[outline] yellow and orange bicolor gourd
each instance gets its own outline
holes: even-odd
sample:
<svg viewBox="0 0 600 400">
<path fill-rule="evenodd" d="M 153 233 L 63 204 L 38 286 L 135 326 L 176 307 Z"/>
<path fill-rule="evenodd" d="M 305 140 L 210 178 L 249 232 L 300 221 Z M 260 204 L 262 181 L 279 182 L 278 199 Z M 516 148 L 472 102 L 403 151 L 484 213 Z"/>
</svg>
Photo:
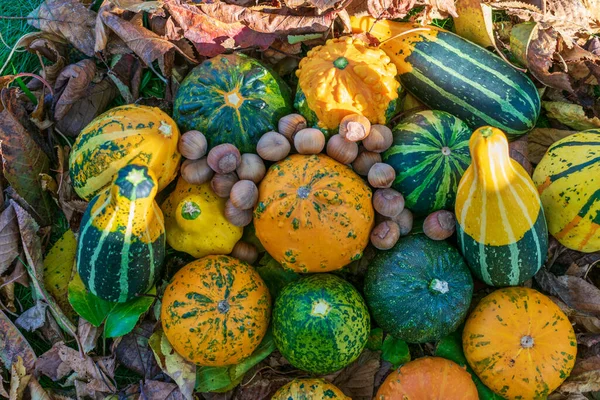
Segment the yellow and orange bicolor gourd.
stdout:
<svg viewBox="0 0 600 400">
<path fill-rule="evenodd" d="M 473 133 L 469 142 L 472 163 L 465 172 L 458 186 L 455 210 L 457 221 L 458 240 L 462 253 L 475 275 L 489 285 L 500 286 L 517 285 L 532 277 L 545 261 L 548 243 L 546 221 L 538 193 L 532 180 L 520 164 L 510 158 L 507 138 L 501 130 L 490 127 L 481 127 Z"/>
</svg>

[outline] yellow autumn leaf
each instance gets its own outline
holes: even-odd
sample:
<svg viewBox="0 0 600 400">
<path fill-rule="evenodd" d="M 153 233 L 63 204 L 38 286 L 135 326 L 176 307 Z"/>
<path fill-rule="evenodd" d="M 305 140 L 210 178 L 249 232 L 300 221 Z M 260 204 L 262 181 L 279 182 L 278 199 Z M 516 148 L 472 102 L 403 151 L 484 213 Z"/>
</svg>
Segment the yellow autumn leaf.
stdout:
<svg viewBox="0 0 600 400">
<path fill-rule="evenodd" d="M 54 298 L 63 311 L 68 317 L 72 318 L 76 315 L 68 301 L 68 284 L 72 277 L 75 261 L 77 243 L 73 231 L 69 229 L 63 235 L 54 245 L 47 254 L 44 260 L 44 284 L 46 289 Z"/>
<path fill-rule="evenodd" d="M 546 111 L 548 117 L 553 118 L 566 125 L 576 130 L 580 130 L 581 131 L 600 127 L 600 121 L 597 117 L 589 118 L 586 115 L 581 105 L 562 102 L 543 102 L 542 105 Z"/>
<path fill-rule="evenodd" d="M 458 18 L 454 18 L 454 25 L 456 33 L 466 39 L 485 47 L 495 46 L 495 42 L 494 38 L 493 29 L 492 8 L 486 4 L 482 4 L 480 0 L 457 0 L 455 4 L 458 15 Z"/>
</svg>

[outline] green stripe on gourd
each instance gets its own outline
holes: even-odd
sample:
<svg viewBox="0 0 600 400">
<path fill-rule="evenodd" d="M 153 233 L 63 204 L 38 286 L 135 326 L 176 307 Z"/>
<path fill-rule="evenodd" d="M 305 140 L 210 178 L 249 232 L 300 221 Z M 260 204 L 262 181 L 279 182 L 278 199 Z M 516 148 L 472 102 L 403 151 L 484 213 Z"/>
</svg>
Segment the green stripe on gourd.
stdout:
<svg viewBox="0 0 600 400">
<path fill-rule="evenodd" d="M 407 207 L 417 214 L 424 215 L 440 209 L 453 209 L 455 200 L 457 187 L 462 175 L 471 162 L 468 145 L 471 132 L 467 125 L 459 119 L 445 112 L 433 110 L 416 113 L 401 121 L 393 130 L 394 140 L 392 146 L 383 155 L 383 161 L 391 165 L 396 170 L 396 178 L 392 186 L 404 195 Z"/>
</svg>

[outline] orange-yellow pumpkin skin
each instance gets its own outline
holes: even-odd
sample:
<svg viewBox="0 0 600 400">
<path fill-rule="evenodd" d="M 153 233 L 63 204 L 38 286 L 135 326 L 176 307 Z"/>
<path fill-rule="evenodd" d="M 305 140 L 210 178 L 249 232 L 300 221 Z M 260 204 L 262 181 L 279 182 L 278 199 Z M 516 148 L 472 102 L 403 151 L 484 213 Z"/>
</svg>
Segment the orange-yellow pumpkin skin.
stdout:
<svg viewBox="0 0 600 400">
<path fill-rule="evenodd" d="M 452 361 L 439 357 L 424 357 L 405 364 L 389 375 L 378 390 L 375 400 L 478 400 L 478 392 L 470 374 L 463 368 Z"/>
<path fill-rule="evenodd" d="M 493 391 L 507 399 L 544 399 L 568 377 L 574 365 L 577 349 L 576 338 L 571 324 L 565 315 L 551 299 L 533 289 L 522 287 L 510 287 L 497 290 L 484 298 L 477 306 L 467 320 L 463 333 L 463 349 L 468 362 L 483 383 Z"/>
<path fill-rule="evenodd" d="M 342 391 L 334 385 L 322 379 L 296 379 L 280 388 L 273 396 L 270 400 L 351 400 L 351 398 L 344 395 Z"/>
<path fill-rule="evenodd" d="M 175 350 L 186 359 L 197 364 L 207 366 L 224 366 L 238 363 L 250 355 L 260 343 L 265 335 L 270 320 L 271 304 L 269 292 L 264 282 L 255 270 L 248 264 L 232 257 L 219 255 L 211 255 L 188 264 L 176 273 L 165 291 L 162 302 L 161 317 L 163 329 L 167 338 Z"/>
<path fill-rule="evenodd" d="M 304 273 L 333 271 L 341 268 L 360 257 L 369 240 L 370 232 L 374 223 L 374 213 L 371 190 L 363 180 L 348 167 L 324 155 L 292 155 L 271 167 L 259 187 L 259 202 L 254 212 L 254 223 L 257 236 L 269 254 L 285 268 Z"/>
</svg>

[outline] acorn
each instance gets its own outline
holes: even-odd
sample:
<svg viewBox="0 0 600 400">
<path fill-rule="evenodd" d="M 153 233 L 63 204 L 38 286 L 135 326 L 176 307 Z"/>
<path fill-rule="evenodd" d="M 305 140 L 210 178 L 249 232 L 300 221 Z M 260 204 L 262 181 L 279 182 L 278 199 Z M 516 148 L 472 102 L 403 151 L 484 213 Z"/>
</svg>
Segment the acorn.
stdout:
<svg viewBox="0 0 600 400">
<path fill-rule="evenodd" d="M 371 126 L 370 122 L 367 118 L 362 115 L 358 114 L 351 114 L 344 117 L 341 121 L 339 127 L 339 134 L 345 139 L 350 141 L 357 142 L 363 140 L 369 136 L 371 130 Z"/>
<path fill-rule="evenodd" d="M 201 132 L 194 130 L 186 132 L 182 135 L 178 144 L 178 148 L 183 157 L 192 160 L 196 160 L 201 158 L 205 156 L 207 152 L 208 146 L 207 140 L 205 136 Z"/>
<path fill-rule="evenodd" d="M 456 222 L 455 216 L 452 212 L 445 210 L 439 210 L 428 215 L 425 219 L 423 225 L 423 231 L 430 239 L 437 240 L 444 240 L 450 237 L 455 232 Z"/>
<path fill-rule="evenodd" d="M 362 142 L 362 143 L 366 150 L 378 153 L 381 153 L 390 148 L 393 142 L 393 135 L 391 129 L 384 125 L 372 125 L 370 133 Z"/>
<path fill-rule="evenodd" d="M 375 163 L 371 168 L 368 173 L 368 181 L 370 185 L 376 188 L 389 188 L 392 184 L 396 178 L 396 174 L 394 168 L 388 164 L 382 163 Z"/>
<path fill-rule="evenodd" d="M 307 127 L 307 121 L 302 115 L 298 114 L 290 114 L 281 118 L 278 123 L 278 132 L 284 136 L 292 143 L 295 135 L 297 132 Z"/>
<path fill-rule="evenodd" d="M 395 222 L 391 220 L 387 220 L 380 223 L 375 227 L 371 233 L 370 238 L 371 242 L 377 249 L 382 250 L 387 250 L 392 248 L 396 244 L 399 239 L 400 235 L 400 229 L 399 225 Z"/>
<path fill-rule="evenodd" d="M 208 154 L 208 164 L 217 174 L 225 174 L 234 172 L 241 162 L 241 155 L 238 149 L 232 144 L 225 143 L 217 146 L 211 149 Z"/>
<path fill-rule="evenodd" d="M 262 158 L 255 154 L 251 153 L 246 153 L 241 155 L 241 161 L 240 165 L 236 170 L 237 175 L 240 180 L 248 180 L 252 181 L 257 184 L 264 178 L 266 172 L 266 168 Z"/>
<path fill-rule="evenodd" d="M 325 145 L 325 137 L 323 133 L 319 129 L 313 128 L 305 128 L 296 133 L 294 137 L 294 146 L 298 153 L 303 154 L 318 154 L 324 149 Z"/>
<path fill-rule="evenodd" d="M 386 217 L 393 217 L 399 215 L 404 208 L 405 201 L 401 193 L 391 188 L 385 188 L 381 189 L 377 189 L 373 195 L 373 206 L 378 213 Z"/>
<path fill-rule="evenodd" d="M 191 184 L 202 184 L 212 179 L 214 172 L 208 164 L 206 156 L 197 160 L 188 159 L 183 162 L 181 166 L 181 174 L 183 179 L 187 182 Z"/>
<path fill-rule="evenodd" d="M 270 161 L 279 161 L 286 157 L 290 153 L 291 147 L 290 143 L 285 136 L 273 131 L 271 131 L 264 134 L 258 141 L 256 149 L 258 154 L 262 159 Z"/>
<path fill-rule="evenodd" d="M 245 210 L 254 208 L 258 200 L 259 191 L 256 185 L 253 181 L 249 180 L 240 180 L 235 183 L 231 189 L 229 196 L 231 201 L 234 206 L 240 209 Z"/>
<path fill-rule="evenodd" d="M 408 208 L 404 208 L 402 212 L 398 215 L 391 218 L 391 220 L 397 223 L 400 228 L 400 235 L 403 236 L 409 234 L 412 229 L 413 225 L 413 214 Z"/>
<path fill-rule="evenodd" d="M 238 208 L 234 206 L 231 200 L 227 200 L 224 213 L 227 220 L 232 224 L 239 227 L 243 227 L 248 225 L 252 222 L 253 214 L 252 210 L 243 210 Z"/>
<path fill-rule="evenodd" d="M 358 174 L 362 176 L 367 176 L 370 170 L 373 165 L 382 161 L 381 155 L 378 153 L 367 151 L 361 151 L 358 155 L 352 164 L 354 171 Z"/>
<path fill-rule="evenodd" d="M 331 137 L 327 143 L 326 151 L 328 156 L 343 164 L 349 164 L 353 162 L 356 158 L 358 154 L 358 147 L 357 143 L 349 141 L 345 139 L 338 134 Z"/>
<path fill-rule="evenodd" d="M 238 178 L 235 172 L 231 172 L 226 174 L 215 174 L 211 181 L 211 186 L 216 195 L 222 198 L 226 198 L 229 197 L 231 190 L 234 185 L 238 180 Z"/>
<path fill-rule="evenodd" d="M 249 264 L 253 264 L 258 258 L 258 251 L 255 246 L 249 243 L 242 241 L 238 241 L 235 245 L 230 255 L 231 256 L 236 258 Z"/>
</svg>

